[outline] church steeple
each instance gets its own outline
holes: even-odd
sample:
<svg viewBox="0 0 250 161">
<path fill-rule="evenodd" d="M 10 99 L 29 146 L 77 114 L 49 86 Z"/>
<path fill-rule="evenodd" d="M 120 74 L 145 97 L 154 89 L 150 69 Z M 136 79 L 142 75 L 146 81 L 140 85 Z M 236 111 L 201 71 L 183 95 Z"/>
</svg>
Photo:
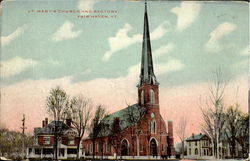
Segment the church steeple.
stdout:
<svg viewBox="0 0 250 161">
<path fill-rule="evenodd" d="M 138 101 L 139 105 L 146 107 L 159 107 L 159 93 L 158 86 L 159 84 L 156 79 L 154 72 L 152 56 L 151 49 L 149 28 L 147 10 L 147 3 L 145 2 L 144 20 L 143 39 L 142 48 L 141 67 L 140 80 L 138 86 Z"/>
<path fill-rule="evenodd" d="M 153 62 L 152 57 L 150 40 L 150 36 L 148 20 L 147 9 L 147 2 L 145 2 L 144 22 L 143 40 L 142 47 L 141 67 L 141 70 L 139 86 L 143 85 L 144 84 L 150 84 L 157 85 L 160 83 L 158 83 L 154 74 Z"/>
</svg>

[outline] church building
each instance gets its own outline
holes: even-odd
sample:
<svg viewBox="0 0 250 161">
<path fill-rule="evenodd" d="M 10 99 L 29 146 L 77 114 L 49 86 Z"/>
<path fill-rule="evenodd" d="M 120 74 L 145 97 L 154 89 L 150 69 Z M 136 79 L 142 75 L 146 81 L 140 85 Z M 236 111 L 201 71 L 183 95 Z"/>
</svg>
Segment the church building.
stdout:
<svg viewBox="0 0 250 161">
<path fill-rule="evenodd" d="M 145 2 L 143 41 L 142 45 L 141 68 L 140 79 L 138 85 L 138 102 L 112 114 L 103 119 L 103 122 L 107 125 L 105 130 L 103 130 L 95 140 L 91 139 L 91 137 L 82 141 L 82 145 L 86 158 L 92 157 L 93 153 L 97 157 L 109 158 L 122 156 L 122 158 L 151 158 L 158 157 L 156 158 L 171 156 L 175 155 L 174 147 L 173 128 L 173 122 L 168 120 L 167 125 L 160 113 L 159 96 L 159 84 L 154 73 L 152 54 L 151 49 L 149 28 L 147 10 L 147 5 Z"/>
</svg>

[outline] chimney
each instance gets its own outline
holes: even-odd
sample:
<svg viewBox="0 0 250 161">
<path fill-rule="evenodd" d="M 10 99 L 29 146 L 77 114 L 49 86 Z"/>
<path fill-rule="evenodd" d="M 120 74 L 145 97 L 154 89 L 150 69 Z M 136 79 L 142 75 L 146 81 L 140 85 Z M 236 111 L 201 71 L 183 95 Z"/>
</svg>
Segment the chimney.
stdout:
<svg viewBox="0 0 250 161">
<path fill-rule="evenodd" d="M 66 125 L 69 127 L 71 127 L 71 119 L 69 118 L 67 119 L 66 120 Z"/>
<path fill-rule="evenodd" d="M 194 138 L 194 133 L 192 133 L 192 138 Z"/>
<path fill-rule="evenodd" d="M 173 136 L 173 122 L 172 121 L 168 121 L 168 132 L 169 136 Z"/>
<path fill-rule="evenodd" d="M 45 118 L 45 126 L 49 125 L 48 124 L 48 118 Z"/>
<path fill-rule="evenodd" d="M 45 121 L 43 119 L 42 123 L 42 127 L 45 127 Z"/>
</svg>

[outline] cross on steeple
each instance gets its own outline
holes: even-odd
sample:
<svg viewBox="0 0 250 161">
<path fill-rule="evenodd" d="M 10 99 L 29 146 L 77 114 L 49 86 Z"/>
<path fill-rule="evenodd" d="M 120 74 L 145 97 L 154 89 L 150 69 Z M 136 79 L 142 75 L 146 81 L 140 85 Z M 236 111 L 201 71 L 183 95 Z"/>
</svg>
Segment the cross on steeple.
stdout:
<svg viewBox="0 0 250 161">
<path fill-rule="evenodd" d="M 141 66 L 141 70 L 139 86 L 143 85 L 144 84 L 150 84 L 157 85 L 159 84 L 156 79 L 154 72 L 153 65 L 152 55 L 151 51 L 150 36 L 149 28 L 147 10 L 147 3 L 145 0 L 145 4 L 144 21 L 144 27 L 143 36 L 142 51 Z"/>
</svg>

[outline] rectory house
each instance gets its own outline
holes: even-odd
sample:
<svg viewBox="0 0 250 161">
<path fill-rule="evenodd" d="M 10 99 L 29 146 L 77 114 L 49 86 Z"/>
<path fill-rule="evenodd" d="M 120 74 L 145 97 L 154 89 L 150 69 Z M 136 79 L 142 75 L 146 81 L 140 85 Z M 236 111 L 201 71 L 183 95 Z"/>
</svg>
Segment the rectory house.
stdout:
<svg viewBox="0 0 250 161">
<path fill-rule="evenodd" d="M 77 136 L 77 132 L 71 125 L 71 119 L 66 119 L 66 125 L 64 122 L 60 121 L 53 121 L 49 123 L 48 122 L 48 118 L 44 118 L 46 119 L 42 122 L 42 127 L 40 127 L 34 128 L 34 144 L 27 149 L 27 158 L 31 159 L 50 159 L 55 158 L 56 154 L 58 159 L 63 159 L 76 158 L 77 150 L 77 143 L 79 142 L 79 138 Z M 58 140 L 57 144 L 55 144 L 55 131 L 57 131 Z M 58 149 L 57 147 L 57 152 L 54 151 L 56 145 L 57 145 Z M 58 127 L 61 127 L 57 129 L 59 130 L 54 130 Z M 80 154 L 82 154 L 81 151 L 80 149 Z"/>
</svg>

